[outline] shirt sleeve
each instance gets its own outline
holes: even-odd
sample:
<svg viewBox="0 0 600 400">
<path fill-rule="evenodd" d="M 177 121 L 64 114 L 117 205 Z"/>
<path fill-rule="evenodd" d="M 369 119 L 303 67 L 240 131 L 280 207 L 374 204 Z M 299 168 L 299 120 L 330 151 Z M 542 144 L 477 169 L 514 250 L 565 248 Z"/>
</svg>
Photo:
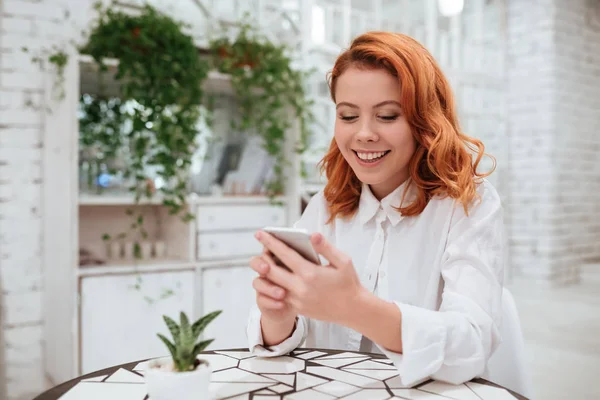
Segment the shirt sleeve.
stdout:
<svg viewBox="0 0 600 400">
<path fill-rule="evenodd" d="M 303 316 L 298 316 L 296 322 L 296 326 L 290 337 L 279 344 L 274 346 L 265 346 L 262 335 L 261 321 L 261 313 L 256 304 L 254 304 L 249 315 L 247 327 L 247 336 L 250 352 L 256 356 L 265 357 L 274 357 L 284 355 L 289 353 L 301 345 L 308 335 L 309 322 L 307 318 Z M 306 229 L 309 233 L 320 231 L 319 226 L 319 222 L 322 218 L 323 214 L 323 209 L 322 204 L 324 200 L 322 191 L 314 195 L 307 206 L 301 217 L 293 226 L 296 228 Z"/>
<path fill-rule="evenodd" d="M 501 302 L 503 278 L 505 243 L 501 201 L 494 188 L 486 183 L 477 188 L 482 201 L 470 209 L 467 217 L 461 204 L 455 207 L 441 264 L 443 287 L 442 298 L 439 310 L 431 310 L 397 302 L 402 314 L 402 331 L 403 354 L 395 353 L 378 346 L 394 363 L 398 369 L 401 383 L 409 388 L 429 378 L 454 384 L 462 383 L 482 375 L 485 371 L 488 360 L 501 341 L 499 330 L 501 319 Z"/>
<path fill-rule="evenodd" d="M 306 337 L 307 331 L 307 323 L 304 317 L 300 316 L 296 319 L 296 324 L 291 336 L 279 344 L 274 346 L 265 346 L 263 341 L 261 323 L 260 321 L 261 315 L 260 311 L 255 304 L 251 310 L 247 327 L 247 335 L 250 352 L 254 355 L 261 357 L 274 357 L 288 354 L 302 344 Z"/>
</svg>

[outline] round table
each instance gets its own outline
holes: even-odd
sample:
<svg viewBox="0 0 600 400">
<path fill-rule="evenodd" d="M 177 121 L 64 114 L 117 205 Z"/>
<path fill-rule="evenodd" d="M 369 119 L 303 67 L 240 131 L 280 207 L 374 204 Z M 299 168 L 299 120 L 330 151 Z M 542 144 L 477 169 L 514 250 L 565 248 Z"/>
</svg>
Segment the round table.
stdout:
<svg viewBox="0 0 600 400">
<path fill-rule="evenodd" d="M 400 386 L 395 368 L 385 356 L 378 354 L 319 349 L 299 349 L 287 356 L 268 358 L 258 358 L 251 355 L 246 348 L 203 352 L 200 357 L 209 361 L 213 369 L 211 389 L 217 399 L 275 400 L 279 399 L 302 400 L 323 400 L 343 398 L 349 400 L 373 400 L 396 399 L 435 400 L 462 399 L 471 400 L 493 400 L 526 399 L 522 396 L 481 379 L 476 379 L 465 384 L 456 386 L 434 381 L 427 381 L 414 388 L 406 389 Z M 98 399 L 125 400 L 141 400 L 148 399 L 142 377 L 148 360 L 124 364 L 91 373 L 66 382 L 49 390 L 38 396 L 33 400 L 94 400 Z"/>
</svg>

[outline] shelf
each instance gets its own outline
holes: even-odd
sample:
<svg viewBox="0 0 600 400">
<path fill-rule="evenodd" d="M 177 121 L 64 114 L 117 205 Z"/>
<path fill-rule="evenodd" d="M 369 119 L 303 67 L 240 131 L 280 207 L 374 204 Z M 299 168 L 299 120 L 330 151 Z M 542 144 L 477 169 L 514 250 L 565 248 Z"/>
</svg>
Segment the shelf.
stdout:
<svg viewBox="0 0 600 400">
<path fill-rule="evenodd" d="M 121 263 L 87 266 L 79 266 L 77 270 L 77 276 L 81 277 L 117 274 L 148 273 L 162 271 L 175 271 L 196 269 L 201 270 L 208 269 L 237 267 L 247 265 L 249 269 L 249 264 L 251 256 L 220 260 L 183 260 L 179 259 L 150 261 L 140 260 L 137 265 L 132 262 L 129 264 L 124 261 Z"/>
<path fill-rule="evenodd" d="M 193 194 L 188 197 L 188 204 L 212 204 L 267 204 L 271 201 L 268 197 L 260 195 L 234 195 L 212 196 L 201 196 Z M 123 206 L 134 205 L 134 198 L 129 196 L 109 194 L 105 195 L 79 194 L 79 206 Z M 142 199 L 138 205 L 162 205 L 162 198 L 158 195 L 156 198 L 148 199 Z M 275 197 L 276 202 L 285 202 L 285 197 Z"/>
<path fill-rule="evenodd" d="M 77 275 L 81 277 L 86 276 L 91 276 L 111 274 L 122 274 L 144 272 L 152 272 L 170 270 L 168 271 L 187 270 L 194 269 L 197 263 L 193 260 L 175 259 L 154 259 L 150 260 L 112 260 L 107 264 L 100 265 L 78 266 Z"/>
<path fill-rule="evenodd" d="M 237 257 L 239 258 L 235 258 L 223 260 L 208 260 L 198 261 L 196 265 L 198 269 L 203 270 L 207 269 L 230 268 L 238 267 L 243 266 L 247 266 L 250 268 L 249 264 L 252 257 L 245 257 L 241 258 Z"/>
<path fill-rule="evenodd" d="M 105 195 L 79 194 L 79 205 L 84 206 L 117 206 L 134 205 L 134 198 L 130 196 L 110 194 Z M 158 205 L 162 204 L 162 199 L 159 197 L 149 199 L 144 199 L 140 200 L 139 205 Z"/>
<path fill-rule="evenodd" d="M 215 204 L 216 205 L 241 204 L 268 204 L 272 201 L 268 197 L 260 195 L 225 195 L 221 196 L 196 196 L 193 200 L 196 204 L 205 205 Z M 274 197 L 274 201 L 281 203 L 286 203 L 286 198 L 283 196 Z"/>
<path fill-rule="evenodd" d="M 116 59 L 108 58 L 104 59 L 104 64 L 109 68 L 104 74 L 99 74 L 98 67 L 94 59 L 90 55 L 79 54 L 80 80 L 80 93 L 87 93 L 91 94 L 100 92 L 100 85 L 102 84 L 104 88 L 103 92 L 107 95 L 112 96 L 118 96 L 120 84 L 115 78 L 119 61 Z M 216 93 L 229 95 L 233 95 L 234 91 L 231 82 L 231 76 L 217 71 L 210 71 L 204 85 L 204 90 L 211 93 Z"/>
</svg>

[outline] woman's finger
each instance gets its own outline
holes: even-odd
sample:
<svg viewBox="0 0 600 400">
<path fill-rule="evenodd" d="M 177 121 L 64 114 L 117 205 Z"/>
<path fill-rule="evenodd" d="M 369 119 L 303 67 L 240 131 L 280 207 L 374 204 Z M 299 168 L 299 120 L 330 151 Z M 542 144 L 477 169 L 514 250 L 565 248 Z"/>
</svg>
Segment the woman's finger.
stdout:
<svg viewBox="0 0 600 400">
<path fill-rule="evenodd" d="M 257 256 L 253 257 L 250 261 L 250 267 L 260 275 L 262 276 L 266 276 L 270 270 L 270 266 L 268 261 L 266 260 L 264 255 L 260 255 L 262 256 Z"/>
<path fill-rule="evenodd" d="M 285 296 L 285 290 L 282 288 L 274 284 L 265 278 L 258 277 L 253 280 L 253 288 L 259 293 L 275 300 L 282 300 Z"/>
<path fill-rule="evenodd" d="M 281 310 L 283 309 L 285 305 L 283 301 L 275 300 L 267 296 L 266 296 L 259 293 L 257 295 L 257 304 L 260 310 Z"/>
<path fill-rule="evenodd" d="M 279 259 L 269 250 L 265 248 L 265 251 L 263 255 L 264 260 L 271 266 L 279 266 L 285 268 L 289 270 Z"/>
<path fill-rule="evenodd" d="M 303 268 L 310 263 L 301 256 L 299 254 L 284 243 L 273 236 L 263 231 L 259 231 L 254 236 L 276 257 L 289 269 L 297 273 L 301 268 Z"/>
</svg>

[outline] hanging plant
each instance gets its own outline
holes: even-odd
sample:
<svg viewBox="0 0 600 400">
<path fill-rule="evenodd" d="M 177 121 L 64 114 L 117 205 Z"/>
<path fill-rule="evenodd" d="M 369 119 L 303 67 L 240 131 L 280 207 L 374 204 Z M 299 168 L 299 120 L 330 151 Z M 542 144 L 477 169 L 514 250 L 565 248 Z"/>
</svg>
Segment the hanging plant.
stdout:
<svg viewBox="0 0 600 400">
<path fill-rule="evenodd" d="M 105 9 L 98 5 L 98 18 L 91 30 L 88 41 L 79 51 L 93 57 L 101 72 L 107 71 L 106 59 L 118 59 L 116 78 L 119 83 L 120 104 L 111 108 L 115 122 L 123 122 L 123 113 L 128 121 L 122 132 L 122 139 L 102 137 L 92 132 L 91 142 L 103 143 L 113 151 L 124 143 L 128 149 L 127 165 L 124 171 L 125 177 L 132 182 L 129 190 L 135 194 L 135 202 L 160 194 L 171 215 L 180 215 L 186 222 L 194 217 L 186 209 L 186 197 L 188 190 L 188 173 L 196 147 L 196 138 L 199 133 L 198 122 L 202 114 L 203 82 L 208 76 L 210 64 L 200 58 L 192 37 L 184 33 L 182 25 L 147 4 L 140 13 L 133 15 L 109 8 Z M 101 86 L 99 95 L 94 96 L 86 106 L 88 111 L 106 108 L 110 101 Z M 147 237 L 142 225 L 143 217 L 135 214 L 134 222 L 142 237 Z M 84 117 L 82 121 L 83 139 L 90 133 Z M 153 180 L 149 171 L 156 175 Z M 158 180 L 162 185 L 153 185 Z"/>
<path fill-rule="evenodd" d="M 274 178 L 267 185 L 267 192 L 270 197 L 284 193 L 285 187 L 284 167 L 286 163 L 284 151 L 285 140 L 291 125 L 289 110 L 293 111 L 300 124 L 300 140 L 296 147 L 296 152 L 303 153 L 307 146 L 309 135 L 309 125 L 313 118 L 310 108 L 312 103 L 307 100 L 304 84 L 307 73 L 293 68 L 289 49 L 285 45 L 275 44 L 262 35 L 245 19 L 231 28 L 237 30 L 234 36 L 229 31 L 210 41 L 210 50 L 213 57 L 215 67 L 218 71 L 231 75 L 233 87 L 237 96 L 240 114 L 239 120 L 234 122 L 234 129 L 256 133 L 262 137 L 265 150 L 275 159 Z"/>
<path fill-rule="evenodd" d="M 86 184 L 87 188 L 96 190 L 97 194 L 101 194 L 103 186 L 97 182 L 102 173 L 114 175 L 124 166 L 119 163 L 119 157 L 124 145 L 123 127 L 127 117 L 123 112 L 123 104 L 119 98 L 100 98 L 85 93 L 80 99 L 79 136 L 80 160 L 85 172 Z"/>
</svg>

